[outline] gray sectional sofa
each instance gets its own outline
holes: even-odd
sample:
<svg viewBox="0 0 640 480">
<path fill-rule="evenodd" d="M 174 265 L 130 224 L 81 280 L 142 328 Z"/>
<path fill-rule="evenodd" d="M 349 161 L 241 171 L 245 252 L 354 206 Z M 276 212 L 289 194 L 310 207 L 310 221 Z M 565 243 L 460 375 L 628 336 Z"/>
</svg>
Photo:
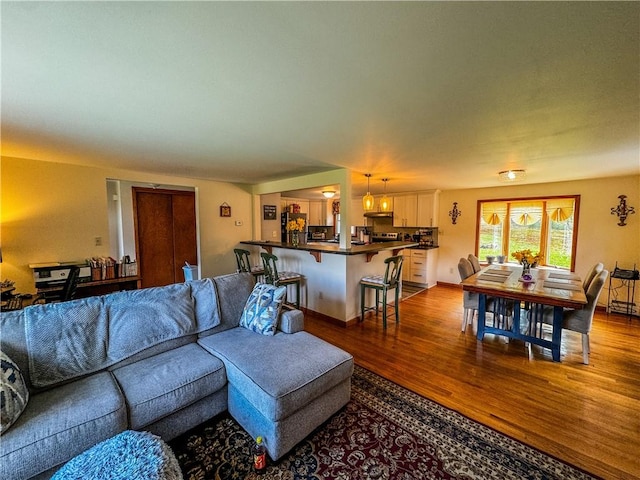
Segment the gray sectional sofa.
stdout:
<svg viewBox="0 0 640 480">
<path fill-rule="evenodd" d="M 226 410 L 253 436 L 263 435 L 270 457 L 277 460 L 349 401 L 354 359 L 350 354 L 304 331 L 303 314 L 298 310 L 283 310 L 276 335 L 261 335 L 238 325 L 244 306 L 254 286 L 253 275 L 240 273 L 162 287 L 117 293 L 56 304 L 28 307 L 22 311 L 3 314 L 0 320 L 0 349 L 18 364 L 28 385 L 30 397 L 26 408 L 17 420 L 0 438 L 0 479 L 48 478 L 64 463 L 90 447 L 127 429 L 148 431 L 169 440 Z"/>
</svg>

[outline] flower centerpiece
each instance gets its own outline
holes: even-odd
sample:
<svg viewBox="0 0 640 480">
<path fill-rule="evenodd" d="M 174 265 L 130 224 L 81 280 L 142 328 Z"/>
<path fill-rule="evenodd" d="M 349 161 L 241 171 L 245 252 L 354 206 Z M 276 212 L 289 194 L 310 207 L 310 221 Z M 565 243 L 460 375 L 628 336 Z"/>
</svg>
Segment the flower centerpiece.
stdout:
<svg viewBox="0 0 640 480">
<path fill-rule="evenodd" d="M 286 226 L 287 231 L 290 232 L 291 238 L 291 242 L 295 248 L 299 243 L 299 233 L 304 231 L 305 223 L 304 218 L 300 218 L 294 219 L 289 221 Z"/>
<path fill-rule="evenodd" d="M 512 257 L 516 258 L 523 268 L 522 276 L 524 279 L 527 274 L 530 278 L 530 269 L 536 267 L 541 259 L 540 252 L 533 254 L 530 249 L 523 249 L 525 250 L 516 251 L 512 253 Z"/>
</svg>

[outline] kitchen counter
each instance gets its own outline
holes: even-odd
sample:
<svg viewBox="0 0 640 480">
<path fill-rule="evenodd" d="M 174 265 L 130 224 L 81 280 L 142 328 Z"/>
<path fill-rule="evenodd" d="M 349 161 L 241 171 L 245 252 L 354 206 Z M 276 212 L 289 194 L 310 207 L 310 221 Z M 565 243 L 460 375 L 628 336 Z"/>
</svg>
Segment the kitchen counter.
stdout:
<svg viewBox="0 0 640 480">
<path fill-rule="evenodd" d="M 339 244 L 325 241 L 311 242 L 300 244 L 296 247 L 288 243 L 277 242 L 273 241 L 242 241 L 241 244 L 254 245 L 259 246 L 271 253 L 272 248 L 279 248 L 303 251 L 307 251 L 316 258 L 316 262 L 321 262 L 321 255 L 324 253 L 328 254 L 347 255 L 367 255 L 367 261 L 370 261 L 372 257 L 380 251 L 389 250 L 393 250 L 395 255 L 401 250 L 408 248 L 414 248 L 418 246 L 419 242 L 407 241 L 400 241 L 373 243 L 361 245 L 352 245 L 348 248 L 340 248 Z"/>
</svg>

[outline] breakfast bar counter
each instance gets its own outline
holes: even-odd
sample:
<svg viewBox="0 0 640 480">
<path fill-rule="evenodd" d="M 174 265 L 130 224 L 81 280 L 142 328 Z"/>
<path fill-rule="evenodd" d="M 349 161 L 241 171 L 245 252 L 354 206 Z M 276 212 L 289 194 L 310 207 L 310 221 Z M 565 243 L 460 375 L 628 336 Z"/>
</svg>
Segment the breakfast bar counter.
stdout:
<svg viewBox="0 0 640 480">
<path fill-rule="evenodd" d="M 321 262 L 323 253 L 342 255 L 366 255 L 368 263 L 373 256 L 384 250 L 391 250 L 393 255 L 397 255 L 401 250 L 418 246 L 417 242 L 396 241 L 364 244 L 353 244 L 348 248 L 341 248 L 338 243 L 323 241 L 325 242 L 309 242 L 293 246 L 293 244 L 270 241 L 243 241 L 239 243 L 250 245 L 256 245 L 262 247 L 271 254 L 274 247 L 285 249 L 291 249 L 299 251 L 307 251 L 315 258 L 317 262 Z"/>
<path fill-rule="evenodd" d="M 339 244 L 331 242 L 309 242 L 295 246 L 291 244 L 272 241 L 249 241 L 239 242 L 251 252 L 251 262 L 253 266 L 261 265 L 260 251 L 266 251 L 278 256 L 278 271 L 296 272 L 303 276 L 301 299 L 301 307 L 342 323 L 349 324 L 355 321 L 359 315 L 359 281 L 364 276 L 384 274 L 386 266 L 384 262 L 387 258 L 400 254 L 418 246 L 418 242 L 404 241 L 395 241 L 365 244 L 353 244 L 346 248 L 341 248 Z"/>
</svg>

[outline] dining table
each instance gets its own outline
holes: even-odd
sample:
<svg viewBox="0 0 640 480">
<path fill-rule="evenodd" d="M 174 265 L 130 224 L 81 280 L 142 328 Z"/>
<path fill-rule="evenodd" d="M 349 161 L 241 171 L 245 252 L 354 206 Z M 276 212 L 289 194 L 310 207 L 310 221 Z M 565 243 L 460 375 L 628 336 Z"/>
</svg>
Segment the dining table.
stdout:
<svg viewBox="0 0 640 480">
<path fill-rule="evenodd" d="M 553 361 L 560 362 L 563 313 L 564 309 L 581 309 L 588 303 L 581 279 L 576 273 L 565 270 L 553 268 L 532 268 L 529 275 L 523 276 L 523 266 L 508 264 L 492 264 L 461 281 L 463 290 L 478 293 L 478 314 L 477 339 L 482 341 L 486 332 L 521 340 L 550 349 Z M 548 324 L 552 313 L 551 338 L 543 327 Z M 493 318 L 491 324 L 487 323 L 487 312 Z"/>
</svg>

